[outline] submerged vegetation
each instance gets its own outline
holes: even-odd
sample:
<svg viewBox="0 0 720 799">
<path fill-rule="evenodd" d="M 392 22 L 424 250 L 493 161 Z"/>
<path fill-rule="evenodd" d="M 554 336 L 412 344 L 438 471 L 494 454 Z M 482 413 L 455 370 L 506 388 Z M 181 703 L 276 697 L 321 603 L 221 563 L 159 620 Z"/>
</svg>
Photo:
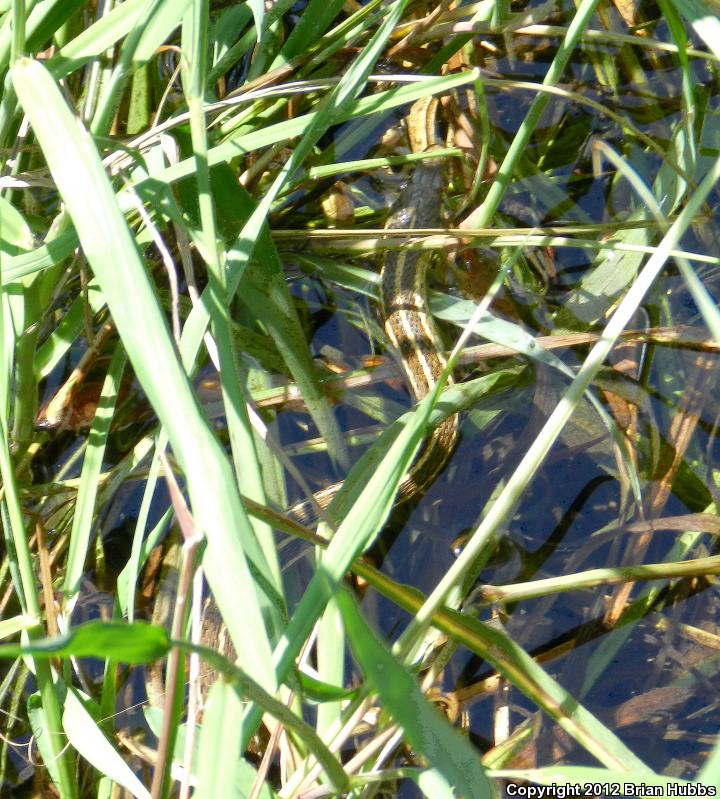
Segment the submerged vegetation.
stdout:
<svg viewBox="0 0 720 799">
<path fill-rule="evenodd" d="M 0 446 L 2 561 L 0 776 L 3 795 L 90 797 L 492 796 L 508 784 L 585 785 L 584 796 L 667 789 L 682 793 L 720 783 L 713 694 L 718 688 L 717 572 L 716 353 L 720 343 L 716 205 L 720 169 L 718 91 L 720 20 L 704 0 L 550 3 L 274 2 L 0 0 Z M 413 408 L 379 317 L 379 268 L 389 252 L 432 254 L 430 303 L 451 360 L 437 388 Z M 443 224 L 411 232 L 385 226 L 404 179 L 428 160 L 443 167 Z M 458 412 L 462 440 L 433 486 L 398 506 L 395 494 L 429 432 Z M 406 116 L 432 96 L 441 129 L 430 149 L 409 146 Z M 345 480 L 316 525 L 293 511 L 339 479 Z"/>
</svg>

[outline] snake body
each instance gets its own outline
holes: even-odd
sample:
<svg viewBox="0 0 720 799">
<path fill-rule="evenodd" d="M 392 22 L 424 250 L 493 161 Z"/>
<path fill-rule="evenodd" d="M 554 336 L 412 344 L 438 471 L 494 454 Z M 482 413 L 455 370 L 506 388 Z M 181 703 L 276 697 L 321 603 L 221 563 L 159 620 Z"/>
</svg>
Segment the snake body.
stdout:
<svg viewBox="0 0 720 799">
<path fill-rule="evenodd" d="M 433 253 L 423 250 L 402 249 L 388 253 L 381 274 L 381 300 L 385 331 L 396 352 L 414 398 L 418 403 L 433 390 L 446 364 L 441 343 L 428 308 L 426 278 Z M 387 229 L 406 229 L 436 227 L 440 225 L 440 210 L 444 177 L 439 166 L 422 164 L 415 169 L 399 198 L 396 210 L 385 223 Z M 457 441 L 458 417 L 454 414 L 436 428 L 420 452 L 399 488 L 398 499 L 402 501 L 423 493 L 447 463 Z"/>
<path fill-rule="evenodd" d="M 443 349 L 428 308 L 426 278 L 433 253 L 423 250 L 401 249 L 386 253 L 381 272 L 381 305 L 385 331 L 397 355 L 415 401 L 419 402 L 434 389 L 447 363 L 443 354 Z M 444 180 L 442 169 L 433 158 L 416 166 L 400 195 L 384 228 L 408 230 L 439 227 Z M 398 502 L 408 501 L 424 492 L 444 467 L 453 451 L 458 435 L 458 417 L 454 414 L 436 428 L 419 453 L 398 489 Z M 414 105 L 408 118 L 409 136 L 413 152 L 425 152 L 434 145 L 434 125 L 437 102 L 436 98 L 426 98 Z M 289 515 L 301 523 L 309 524 L 317 517 L 317 506 L 325 510 L 343 484 L 337 483 L 315 493 L 311 502 L 300 502 L 288 510 Z"/>
</svg>

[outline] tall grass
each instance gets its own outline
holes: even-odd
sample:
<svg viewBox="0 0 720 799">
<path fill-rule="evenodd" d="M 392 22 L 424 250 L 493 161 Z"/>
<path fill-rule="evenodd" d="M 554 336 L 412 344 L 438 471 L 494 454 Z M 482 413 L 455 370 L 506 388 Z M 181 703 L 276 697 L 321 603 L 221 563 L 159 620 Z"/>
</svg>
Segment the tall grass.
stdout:
<svg viewBox="0 0 720 799">
<path fill-rule="evenodd" d="M 683 243 L 706 212 L 720 174 L 716 120 L 696 73 L 717 69 L 716 18 L 703 2 L 661 4 L 667 28 L 654 19 L 620 34 L 594 0 L 557 12 L 481 4 L 421 10 L 404 0 L 360 6 L 343 2 L 209 3 L 198 0 L 127 0 L 121 3 L 0 1 L 0 463 L 4 541 L 2 655 L 15 664 L 0 687 L 0 702 L 14 709 L 3 740 L 33 740 L 39 751 L 38 790 L 63 797 L 192 795 L 196 797 L 370 795 L 412 782 L 428 797 L 491 797 L 503 780 L 568 783 L 667 785 L 678 777 L 659 773 L 580 701 L 623 646 L 632 623 L 650 612 L 661 588 L 680 576 L 717 574 L 717 556 L 693 557 L 715 506 L 699 506 L 664 563 L 625 563 L 508 586 L 475 586 L 475 581 L 568 425 L 584 411 L 615 449 L 610 473 L 623 500 L 616 527 L 660 514 L 674 478 L 678 495 L 716 490 L 699 485 L 704 462 L 680 463 L 689 442 L 673 441 L 680 458 L 666 471 L 667 490 L 652 488 L 660 457 L 597 399 L 608 357 L 674 257 L 717 347 L 718 314 L 706 268 L 719 264 L 706 237 Z M 382 233 L 384 216 L 362 176 L 409 168 L 419 158 L 376 145 L 414 100 L 431 94 L 445 98 L 457 139 L 434 156 L 448 160 L 452 222 L 411 242 L 440 252 L 493 247 L 505 267 L 481 307 L 451 292 L 432 296 L 432 311 L 461 337 L 453 358 L 469 357 L 470 334 L 509 348 L 516 357 L 492 360 L 484 373 L 437 392 L 400 417 L 382 396 L 354 395 L 350 383 L 373 380 L 371 366 L 338 379 L 319 369 L 300 299 L 287 277 L 299 269 L 339 291 L 378 300 L 376 265 L 386 248 L 409 244 Z M 428 431 L 449 415 L 466 409 L 478 429 L 529 396 L 533 364 L 561 375 L 565 388 L 543 426 L 482 507 L 462 553 L 426 595 L 376 569 L 362 557 L 377 541 L 392 511 L 398 487 Z M 498 616 L 535 597 L 649 580 L 619 615 L 579 696 L 574 696 L 501 627 L 476 618 L 491 605 Z M 528 724 L 518 724 L 485 748 L 432 704 L 445 667 L 459 648 L 479 657 L 595 760 L 594 767 L 514 759 L 532 741 Z M 590 251 L 585 271 L 554 308 L 554 327 L 596 333 L 596 341 L 573 369 L 519 320 L 486 310 L 495 297 L 534 289 L 527 250 Z M 595 219 L 575 204 L 563 175 L 562 125 L 548 125 L 560 102 L 590 111 L 619 137 L 623 152 L 600 148 L 615 172 L 597 177 L 628 197 L 618 219 Z M 329 473 L 346 479 L 315 534 L 280 513 L 288 504 L 288 482 L 306 482 L 277 439 L 276 407 L 300 401 Z M 184 537 L 179 584 L 194 593 L 192 613 L 178 596 L 174 632 L 139 620 L 143 571 L 175 514 Z M 679 71 L 678 113 L 655 128 L 617 108 L 626 74 L 652 94 L 652 59 L 664 55 Z M 133 668 L 175 653 L 178 673 L 163 708 L 144 708 L 145 741 L 124 714 Z M 87 382 L 83 363 L 102 384 L 86 407 L 87 435 L 57 397 L 61 425 L 76 434 L 59 461 L 53 453 L 61 438 L 37 427 L 39 397 L 77 368 L 61 393 L 75 408 Z M 382 641 L 345 582 L 350 572 L 411 617 L 403 629 Z M 102 520 L 113 502 L 133 490 L 131 540 L 117 569 L 109 564 Z M 200 616 L 202 571 L 236 654 L 210 647 L 187 618 Z M 543 35 L 552 55 L 538 82 L 506 79 L 515 49 Z M 384 427 L 361 457 L 332 407 L 344 390 L 344 401 Z M 277 530 L 318 543 L 307 579 L 294 582 L 285 574 Z M 354 231 L 318 214 L 317 200 L 339 176 L 356 209 Z M 76 623 L 90 574 L 113 591 L 112 621 Z M 518 229 L 506 221 L 513 194 L 528 189 L 556 224 Z M 218 672 L 199 723 L 185 701 L 185 663 L 194 684 L 197 658 Z M 572 67 L 591 74 L 611 102 L 604 104 L 566 87 Z M 366 337 L 386 345 L 379 327 L 355 299 L 344 310 Z M 521 99 L 510 130 L 502 130 L 495 99 L 501 91 Z M 129 384 L 134 413 L 124 451 L 117 456 L 115 433 L 127 413 Z M 217 381 L 219 410 L 214 417 L 198 388 L 209 374 Z M 102 675 L 95 685 L 79 678 L 84 658 L 102 662 Z M 718 783 L 716 751 L 696 779 Z M 0 774 L 9 786 L 17 773 L 6 747 Z M 506 53 L 488 73 L 485 54 Z M 167 469 L 172 470 L 188 503 L 186 511 Z"/>
</svg>

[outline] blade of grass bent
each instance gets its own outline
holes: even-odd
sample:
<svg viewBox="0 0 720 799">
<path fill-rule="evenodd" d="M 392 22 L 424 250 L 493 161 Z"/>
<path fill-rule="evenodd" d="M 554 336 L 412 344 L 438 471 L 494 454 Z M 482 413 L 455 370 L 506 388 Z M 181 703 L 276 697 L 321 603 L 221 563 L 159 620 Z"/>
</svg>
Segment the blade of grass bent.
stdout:
<svg viewBox="0 0 720 799">
<path fill-rule="evenodd" d="M 203 106 L 207 58 L 207 0 L 194 0 L 183 19 L 182 32 L 183 58 L 181 64 L 183 84 L 190 115 L 191 142 L 196 166 L 194 180 L 196 184 L 200 221 L 200 253 L 207 266 L 209 306 L 212 332 L 216 344 L 221 391 L 232 457 L 239 489 L 263 503 L 265 496 L 242 383 L 239 372 L 234 338 L 232 334 L 228 308 L 224 303 L 227 279 L 220 251 L 215 206 L 207 157 L 207 125 Z M 201 743 L 213 732 L 224 736 L 231 751 L 239 752 L 244 706 L 234 694 L 223 703 L 221 724 L 203 724 Z M 212 789 L 205 786 L 207 772 L 202 777 L 197 796 L 231 795 L 238 778 L 240 767 L 238 758 L 229 758 L 222 768 L 214 770 Z M 273 533 L 268 526 L 256 523 L 256 530 L 270 547 Z M 276 563 L 275 586 L 282 585 Z"/>
<path fill-rule="evenodd" d="M 601 762 L 611 767 L 631 769 L 636 773 L 651 773 L 650 769 L 626 747 L 620 739 L 588 711 L 538 664 L 533 658 L 508 635 L 466 614 L 444 607 L 434 614 L 433 625 L 470 651 L 487 661 L 503 678 L 514 685 L 527 697 L 545 712 Z M 359 575 L 366 578 L 374 589 L 404 609 L 412 616 L 423 606 L 423 595 L 416 589 L 396 583 L 369 565 L 359 560 L 353 568 Z"/>
<path fill-rule="evenodd" d="M 261 247 L 264 256 L 251 265 L 245 275 L 239 299 L 257 319 L 266 326 L 283 358 L 288 369 L 301 393 L 306 406 L 321 435 L 327 443 L 331 460 L 345 470 L 349 469 L 350 461 L 339 426 L 318 378 L 317 371 L 300 321 L 286 282 L 277 250 L 271 239 L 262 236 L 256 247 L 256 255 L 260 255 Z M 233 246 L 228 263 L 230 269 L 235 270 L 236 251 Z"/>
<path fill-rule="evenodd" d="M 39 63 L 24 58 L 12 68 L 13 81 L 77 231 L 87 257 L 101 285 L 118 330 L 141 383 L 167 432 L 175 453 L 184 470 L 195 517 L 209 540 L 204 560 L 210 585 L 232 638 L 249 673 L 254 674 L 263 685 L 274 688 L 274 672 L 269 654 L 269 644 L 262 618 L 259 599 L 235 530 L 240 526 L 250 529 L 227 458 L 205 422 L 170 340 L 169 332 L 150 282 L 90 136 L 77 118 L 73 117 L 49 72 Z M 253 639 L 253 647 L 242 647 L 246 635 Z M 234 612 L 240 603 L 243 608 L 242 619 Z"/>
</svg>

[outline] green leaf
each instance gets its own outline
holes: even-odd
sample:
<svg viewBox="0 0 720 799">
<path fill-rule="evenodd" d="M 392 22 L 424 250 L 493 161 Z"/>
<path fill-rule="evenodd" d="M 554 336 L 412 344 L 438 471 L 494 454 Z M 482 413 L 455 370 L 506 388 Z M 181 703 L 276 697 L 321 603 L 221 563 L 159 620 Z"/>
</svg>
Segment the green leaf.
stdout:
<svg viewBox="0 0 720 799">
<path fill-rule="evenodd" d="M 353 689 L 349 689 L 334 685 L 315 679 L 303 671 L 299 671 L 298 675 L 303 694 L 308 699 L 313 700 L 319 703 L 332 702 L 336 702 L 343 699 L 352 699 L 356 697 L 358 693 L 357 688 Z"/>
<path fill-rule="evenodd" d="M 87 710 L 77 691 L 71 687 L 67 692 L 64 705 L 63 726 L 70 742 L 80 754 L 100 772 L 128 791 L 138 799 L 149 799 L 150 793 L 142 784 L 122 757 L 103 734 L 97 722 Z"/>
<path fill-rule="evenodd" d="M 149 663 L 165 656 L 170 648 L 169 638 L 164 628 L 144 622 L 127 623 L 95 621 L 80 625 L 67 634 L 35 640 L 26 645 L 0 645 L 0 658 L 12 658 L 25 655 L 31 655 L 36 658 L 77 657 L 107 658 L 120 662 L 132 664 Z"/>
<path fill-rule="evenodd" d="M 383 704 L 391 714 L 394 721 L 400 725 L 413 748 L 425 757 L 438 773 L 466 799 L 494 797 L 493 787 L 481 764 L 479 753 L 474 750 L 466 738 L 461 735 L 421 693 L 414 679 L 377 638 L 360 614 L 354 599 L 346 590 L 337 595 L 349 643 L 373 691 L 377 692 Z"/>
<path fill-rule="evenodd" d="M 209 540 L 204 556 L 207 577 L 236 648 L 249 671 L 270 688 L 275 686 L 268 639 L 260 604 L 268 605 L 251 576 L 243 547 L 250 550 L 256 539 L 242 505 L 232 469 L 199 408 L 179 359 L 156 295 L 88 131 L 71 112 L 48 71 L 39 63 L 23 58 L 12 67 L 12 80 L 77 232 L 87 258 L 97 278 L 138 379 L 167 432 L 173 451 L 184 471 L 195 520 Z M 265 573 L 264 560 L 256 545 L 249 553 L 257 569 Z M 250 634 L 254 647 L 242 647 L 243 640 Z M 243 608 L 242 619 L 235 612 L 239 602 Z"/>
</svg>

